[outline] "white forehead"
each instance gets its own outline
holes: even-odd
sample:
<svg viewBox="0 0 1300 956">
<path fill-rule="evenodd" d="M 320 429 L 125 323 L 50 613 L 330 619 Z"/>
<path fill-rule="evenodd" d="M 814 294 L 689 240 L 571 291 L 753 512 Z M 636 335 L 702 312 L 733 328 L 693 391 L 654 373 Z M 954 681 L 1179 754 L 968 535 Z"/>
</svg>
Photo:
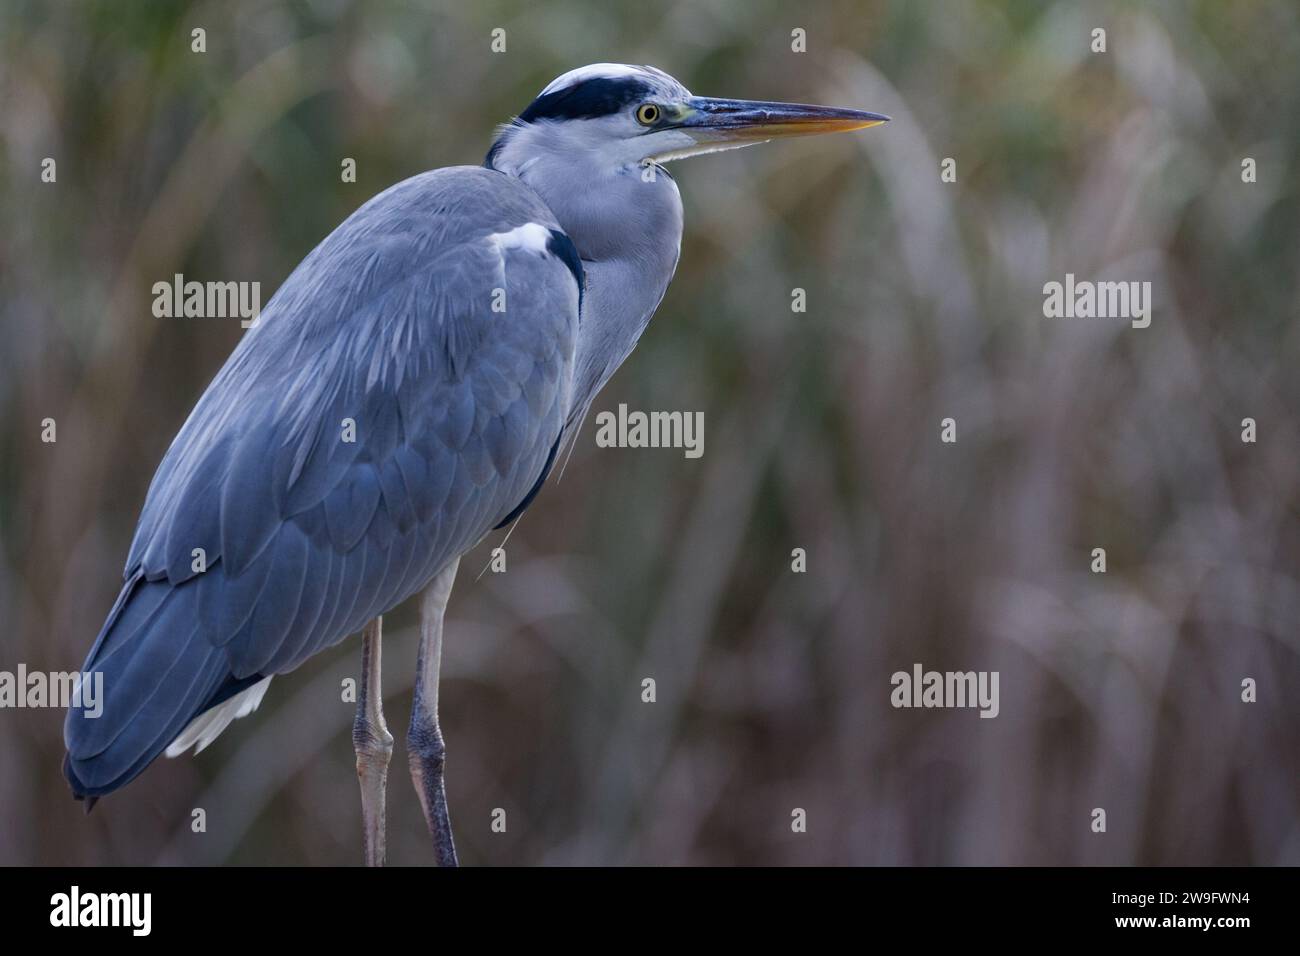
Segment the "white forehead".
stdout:
<svg viewBox="0 0 1300 956">
<path fill-rule="evenodd" d="M 544 96 L 588 80 L 601 78 L 605 79 L 638 78 L 650 83 L 670 89 L 679 89 L 689 94 L 681 84 L 668 74 L 654 67 L 612 63 L 596 63 L 574 69 L 563 74 L 551 82 L 540 95 Z"/>
</svg>

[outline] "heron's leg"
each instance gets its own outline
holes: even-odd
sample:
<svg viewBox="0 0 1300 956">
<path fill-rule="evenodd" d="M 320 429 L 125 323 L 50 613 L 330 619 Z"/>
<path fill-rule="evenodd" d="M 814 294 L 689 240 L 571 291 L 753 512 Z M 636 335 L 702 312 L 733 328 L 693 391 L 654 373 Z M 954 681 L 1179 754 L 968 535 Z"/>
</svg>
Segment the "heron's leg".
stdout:
<svg viewBox="0 0 1300 956">
<path fill-rule="evenodd" d="M 381 639 L 382 617 L 377 617 L 365 626 L 362 633 L 362 666 L 353 736 L 362 801 L 363 829 L 363 846 L 366 866 L 383 866 L 385 861 L 385 802 L 387 770 L 393 747 L 393 738 L 386 724 L 382 709 L 381 668 Z"/>
<path fill-rule="evenodd" d="M 448 811 L 443 778 L 445 748 L 438 722 L 438 688 L 444 615 L 458 566 L 458 558 L 440 572 L 421 595 L 420 616 L 421 636 L 411 723 L 407 738 L 411 773 L 435 847 L 436 860 L 439 866 L 458 866 Z"/>
</svg>

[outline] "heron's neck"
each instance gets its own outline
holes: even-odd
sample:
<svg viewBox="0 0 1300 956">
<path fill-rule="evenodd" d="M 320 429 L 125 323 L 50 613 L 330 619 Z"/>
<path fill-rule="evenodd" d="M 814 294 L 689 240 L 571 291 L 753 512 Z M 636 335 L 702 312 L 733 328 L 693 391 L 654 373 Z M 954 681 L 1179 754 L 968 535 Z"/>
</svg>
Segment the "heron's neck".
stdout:
<svg viewBox="0 0 1300 956">
<path fill-rule="evenodd" d="M 575 245 L 582 260 L 586 281 L 574 369 L 572 419 L 582 415 L 594 396 L 632 351 L 667 289 L 678 261 L 682 231 L 682 205 L 676 185 L 666 172 L 658 167 L 651 178 L 638 165 L 618 170 L 581 169 L 577 163 L 548 172 L 535 164 L 519 174 L 545 201 Z"/>
<path fill-rule="evenodd" d="M 574 385 L 574 407 L 584 409 L 633 350 L 663 297 L 674 272 L 680 250 L 681 216 L 679 203 L 672 228 L 628 229 L 622 249 L 589 259 L 581 237 L 571 235 L 583 261 L 586 283 L 575 360 Z"/>
</svg>

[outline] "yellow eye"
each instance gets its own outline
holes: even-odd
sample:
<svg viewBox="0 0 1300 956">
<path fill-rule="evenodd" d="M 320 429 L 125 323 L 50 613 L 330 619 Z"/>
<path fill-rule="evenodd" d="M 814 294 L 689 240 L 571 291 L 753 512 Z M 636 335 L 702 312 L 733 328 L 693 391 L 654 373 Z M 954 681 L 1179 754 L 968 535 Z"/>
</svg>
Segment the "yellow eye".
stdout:
<svg viewBox="0 0 1300 956">
<path fill-rule="evenodd" d="M 652 125 L 660 119 L 661 113 L 660 109 L 657 105 L 650 103 L 640 105 L 636 112 L 636 118 L 639 123 L 646 126 Z"/>
</svg>

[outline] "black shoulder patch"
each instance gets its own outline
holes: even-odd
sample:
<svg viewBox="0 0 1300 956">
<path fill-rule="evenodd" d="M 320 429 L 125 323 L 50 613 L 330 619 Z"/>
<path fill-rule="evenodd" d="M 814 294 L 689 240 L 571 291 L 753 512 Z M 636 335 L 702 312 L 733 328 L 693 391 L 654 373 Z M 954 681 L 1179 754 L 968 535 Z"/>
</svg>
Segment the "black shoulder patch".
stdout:
<svg viewBox="0 0 1300 956">
<path fill-rule="evenodd" d="M 533 501 L 542 487 L 552 468 L 558 451 L 563 432 L 563 430 L 552 446 L 546 461 L 536 482 L 520 503 L 500 522 L 492 530 L 498 530 L 507 525 L 524 512 Z"/>
<path fill-rule="evenodd" d="M 548 252 L 560 259 L 567 267 L 577 282 L 579 293 L 579 320 L 581 320 L 581 313 L 585 284 L 585 274 L 580 257 L 571 239 L 564 232 L 554 229 L 550 229 L 546 248 Z"/>
<path fill-rule="evenodd" d="M 612 114 L 649 94 L 649 86 L 635 77 L 596 77 L 538 97 L 519 116 L 520 121 L 531 122 L 540 119 L 588 119 Z"/>
</svg>

